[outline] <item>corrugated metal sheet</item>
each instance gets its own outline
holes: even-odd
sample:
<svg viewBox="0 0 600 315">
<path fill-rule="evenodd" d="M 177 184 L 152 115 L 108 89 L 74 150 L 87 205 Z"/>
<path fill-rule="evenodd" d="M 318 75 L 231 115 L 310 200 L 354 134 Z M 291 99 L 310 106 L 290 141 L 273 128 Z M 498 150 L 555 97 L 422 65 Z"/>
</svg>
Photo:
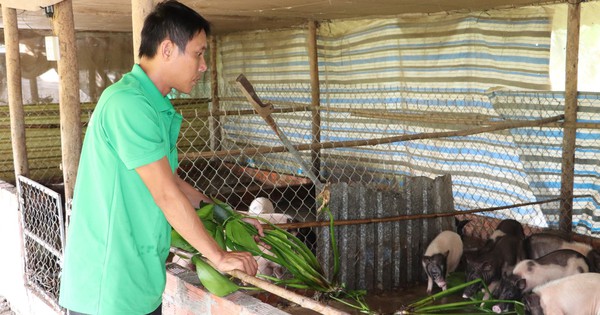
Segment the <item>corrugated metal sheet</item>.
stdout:
<svg viewBox="0 0 600 315">
<path fill-rule="evenodd" d="M 335 235 L 340 253 L 340 263 L 339 282 L 345 284 L 348 289 L 387 290 L 406 286 L 425 279 L 420 260 L 429 242 L 442 230 L 454 230 L 454 217 L 412 220 L 354 225 L 336 226 Z M 408 215 L 450 212 L 454 210 L 450 176 L 446 175 L 432 179 L 424 177 L 411 177 L 401 191 L 383 191 L 358 183 L 336 183 L 331 186 L 330 208 L 335 220 L 343 220 L 392 217 L 404 215 Z M 328 229 L 321 229 L 318 234 L 318 257 L 330 278 L 333 271 L 333 253 Z"/>
</svg>

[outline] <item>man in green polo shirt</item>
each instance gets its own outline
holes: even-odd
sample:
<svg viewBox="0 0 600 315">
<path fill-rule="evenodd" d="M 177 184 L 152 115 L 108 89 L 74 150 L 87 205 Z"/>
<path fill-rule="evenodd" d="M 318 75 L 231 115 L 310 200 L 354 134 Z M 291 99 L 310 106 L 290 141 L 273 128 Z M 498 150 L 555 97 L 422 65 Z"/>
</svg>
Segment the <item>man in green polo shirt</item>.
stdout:
<svg viewBox="0 0 600 315">
<path fill-rule="evenodd" d="M 83 146 L 75 189 L 61 282 L 59 303 L 73 314 L 100 314 L 105 315 L 160 314 L 162 297 L 166 278 L 165 262 L 170 249 L 170 231 L 172 226 L 221 271 L 240 270 L 252 275 L 256 274 L 258 264 L 249 252 L 224 252 L 209 235 L 195 213 L 194 206 L 209 199 L 175 174 L 178 163 L 176 144 L 182 120 L 166 96 L 173 89 L 186 93 L 190 92 L 206 68 L 204 56 L 209 28 L 208 22 L 193 10 L 175 1 L 167 1 L 158 4 L 145 20 L 139 52 L 140 62 L 118 82 L 106 89 L 102 95 L 89 123 Z"/>
</svg>

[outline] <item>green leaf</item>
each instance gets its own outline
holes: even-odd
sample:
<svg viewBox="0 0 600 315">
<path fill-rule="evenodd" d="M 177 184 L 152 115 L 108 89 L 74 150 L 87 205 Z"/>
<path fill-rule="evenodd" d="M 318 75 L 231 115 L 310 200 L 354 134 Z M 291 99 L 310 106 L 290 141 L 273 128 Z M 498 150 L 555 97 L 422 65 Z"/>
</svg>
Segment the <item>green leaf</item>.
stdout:
<svg viewBox="0 0 600 315">
<path fill-rule="evenodd" d="M 220 224 L 224 224 L 225 222 L 229 220 L 233 217 L 240 217 L 241 215 L 233 210 L 229 205 L 215 198 L 212 198 L 213 202 L 214 202 L 213 207 L 213 217 L 216 222 Z"/>
<path fill-rule="evenodd" d="M 213 212 L 214 204 L 210 203 L 206 203 L 202 202 L 199 206 L 201 207 L 196 210 L 196 214 L 199 216 L 202 221 L 207 221 L 205 220 L 212 221 L 213 219 Z"/>
<path fill-rule="evenodd" d="M 198 255 L 194 255 L 192 258 L 192 262 L 195 264 L 198 277 L 204 287 L 211 293 L 221 297 L 229 294 L 238 290 L 240 287 L 229 279 L 228 277 L 222 274 L 217 270 L 210 265 L 202 258 Z"/>
<path fill-rule="evenodd" d="M 191 253 L 197 253 L 197 250 L 186 241 L 176 230 L 172 229 L 171 232 L 171 246 L 178 248 Z"/>
<path fill-rule="evenodd" d="M 226 237 L 233 243 L 237 245 L 236 249 L 242 250 L 250 252 L 255 255 L 258 255 L 261 251 L 254 239 L 254 235 L 250 234 L 244 225 L 249 223 L 244 222 L 240 219 L 233 219 L 228 221 L 227 222 L 225 227 Z"/>
<path fill-rule="evenodd" d="M 227 250 L 224 233 L 221 227 L 219 225 L 219 228 L 215 230 L 214 238 L 219 247 L 224 250 Z"/>
</svg>

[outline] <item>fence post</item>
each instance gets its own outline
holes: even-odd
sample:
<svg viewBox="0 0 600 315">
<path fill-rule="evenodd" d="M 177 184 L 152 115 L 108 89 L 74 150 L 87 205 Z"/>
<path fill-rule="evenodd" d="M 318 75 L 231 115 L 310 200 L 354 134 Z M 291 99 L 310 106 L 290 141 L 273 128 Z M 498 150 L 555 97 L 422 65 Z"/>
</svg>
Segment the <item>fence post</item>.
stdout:
<svg viewBox="0 0 600 315">
<path fill-rule="evenodd" d="M 577 105 L 578 83 L 578 62 L 580 19 L 580 13 L 581 7 L 579 1 L 575 1 L 574 3 L 568 2 L 566 62 L 565 101 L 565 106 L 563 138 L 563 144 L 561 182 L 561 191 L 560 212 L 559 229 L 571 237 L 572 231 L 573 190 L 576 135 Z"/>
<path fill-rule="evenodd" d="M 217 51 L 218 47 L 217 42 L 216 35 L 212 35 L 210 41 L 210 47 L 209 47 L 211 55 L 210 61 L 211 85 L 211 102 L 209 124 L 211 133 L 210 140 L 210 145 L 211 151 L 217 151 L 221 150 L 221 142 L 222 138 L 221 134 L 220 117 L 220 103 L 219 96 L 218 73 L 218 66 L 217 59 L 218 55 Z"/>
<path fill-rule="evenodd" d="M 138 54 L 141 41 L 141 33 L 143 26 L 144 21 L 146 16 L 152 11 L 153 7 L 153 0 L 131 0 L 132 12 L 131 14 L 132 18 L 132 34 L 134 61 L 135 63 L 139 63 L 139 59 Z"/>
<path fill-rule="evenodd" d="M 59 92 L 61 137 L 62 164 L 65 189 L 65 203 L 72 199 L 81 150 L 82 137 L 81 116 L 81 106 L 79 96 L 80 85 L 79 78 L 79 68 L 77 58 L 77 52 L 72 4 L 72 0 L 67 0 L 55 4 L 55 12 L 52 21 L 54 32 L 59 37 L 60 55 L 58 62 L 58 71 L 60 78 Z"/>
<path fill-rule="evenodd" d="M 11 126 L 11 133 L 14 171 L 16 180 L 18 175 L 29 176 L 29 167 L 27 157 L 24 117 L 24 111 L 22 97 L 21 72 L 19 44 L 16 9 L 9 8 L 5 5 L 2 5 L 2 15 L 4 22 L 4 30 L 6 53 L 7 83 L 9 103 L 9 111 Z"/>
<path fill-rule="evenodd" d="M 312 143 L 320 143 L 321 139 L 321 130 L 320 101 L 320 92 L 317 47 L 317 21 L 311 20 L 308 25 L 309 26 L 308 41 L 308 49 L 310 72 L 311 95 L 312 115 Z M 311 149 L 312 171 L 319 179 L 321 161 L 320 160 L 320 148 Z"/>
</svg>

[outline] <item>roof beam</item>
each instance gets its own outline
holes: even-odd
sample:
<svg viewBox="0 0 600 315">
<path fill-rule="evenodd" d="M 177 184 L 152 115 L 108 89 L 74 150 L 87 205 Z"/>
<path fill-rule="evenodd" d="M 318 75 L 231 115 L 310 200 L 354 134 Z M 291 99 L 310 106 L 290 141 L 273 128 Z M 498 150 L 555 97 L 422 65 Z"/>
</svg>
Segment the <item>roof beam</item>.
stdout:
<svg viewBox="0 0 600 315">
<path fill-rule="evenodd" d="M 53 5 L 64 0 L 29 0 L 25 1 L 21 0 L 0 0 L 0 4 L 4 7 L 15 9 L 31 11 L 36 11 L 41 8 Z"/>
</svg>

